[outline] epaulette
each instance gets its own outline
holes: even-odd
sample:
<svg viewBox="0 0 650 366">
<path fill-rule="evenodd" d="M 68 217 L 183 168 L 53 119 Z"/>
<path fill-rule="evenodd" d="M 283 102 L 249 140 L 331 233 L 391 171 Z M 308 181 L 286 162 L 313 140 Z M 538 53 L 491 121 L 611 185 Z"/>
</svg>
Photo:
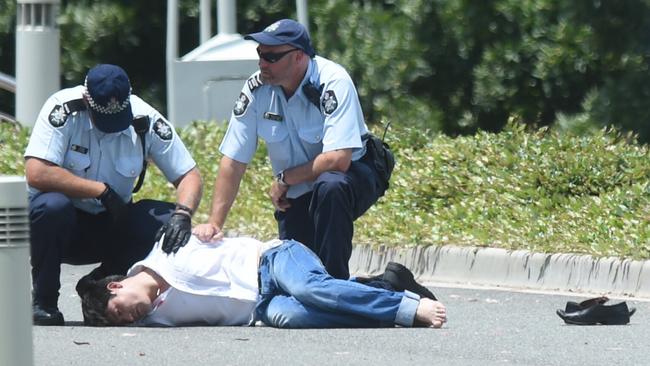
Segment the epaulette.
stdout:
<svg viewBox="0 0 650 366">
<path fill-rule="evenodd" d="M 247 85 L 251 93 L 256 89 L 263 85 L 264 85 L 263 81 L 261 77 L 261 73 L 257 72 L 246 81 Z"/>
<path fill-rule="evenodd" d="M 82 111 L 87 109 L 87 107 L 82 98 L 77 99 L 71 100 L 63 104 L 63 105 L 66 115 L 68 115 L 74 112 Z"/>
</svg>

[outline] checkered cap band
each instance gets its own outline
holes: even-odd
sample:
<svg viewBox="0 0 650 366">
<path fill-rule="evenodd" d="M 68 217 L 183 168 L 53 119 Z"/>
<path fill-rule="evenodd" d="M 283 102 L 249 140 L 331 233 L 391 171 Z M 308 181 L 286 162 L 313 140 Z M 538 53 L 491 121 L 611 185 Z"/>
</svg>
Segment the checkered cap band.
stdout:
<svg viewBox="0 0 650 366">
<path fill-rule="evenodd" d="M 94 100 L 89 92 L 87 83 L 88 81 L 86 76 L 84 83 L 84 91 L 83 93 L 87 100 L 91 108 L 96 112 L 103 114 L 116 114 L 121 112 L 128 108 L 130 103 L 131 88 L 129 88 L 129 92 L 125 100 L 121 103 L 114 97 L 105 105 L 100 104 Z"/>
</svg>

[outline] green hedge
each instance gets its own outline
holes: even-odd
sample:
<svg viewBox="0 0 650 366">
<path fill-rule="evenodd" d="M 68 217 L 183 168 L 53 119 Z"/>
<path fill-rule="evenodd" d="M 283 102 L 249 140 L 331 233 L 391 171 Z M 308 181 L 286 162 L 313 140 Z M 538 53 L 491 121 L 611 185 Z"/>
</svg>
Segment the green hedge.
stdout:
<svg viewBox="0 0 650 366">
<path fill-rule="evenodd" d="M 597 131 L 588 136 L 574 136 L 545 128 L 529 131 L 521 124 L 511 123 L 499 134 L 481 132 L 471 137 L 436 136 L 409 128 L 390 128 L 386 138 L 396 152 L 397 164 L 389 192 L 356 223 L 355 242 L 376 245 L 437 245 L 450 244 L 485 246 L 548 252 L 588 253 L 598 256 L 620 256 L 650 259 L 650 153 L 647 146 L 636 144 L 631 136 L 608 130 Z M 267 194 L 272 174 L 262 145 L 248 170 L 227 224 L 228 230 L 268 239 L 276 235 L 276 228 Z M 195 222 L 206 220 L 220 156 L 217 150 L 225 129 L 210 123 L 198 122 L 179 132 L 196 159 L 205 181 L 204 197 Z M 0 174 L 23 174 L 22 153 L 28 137 L 28 131 L 8 124 L 0 124 Z M 151 197 L 174 200 L 174 189 L 153 166 L 142 190 L 136 198 Z"/>
</svg>

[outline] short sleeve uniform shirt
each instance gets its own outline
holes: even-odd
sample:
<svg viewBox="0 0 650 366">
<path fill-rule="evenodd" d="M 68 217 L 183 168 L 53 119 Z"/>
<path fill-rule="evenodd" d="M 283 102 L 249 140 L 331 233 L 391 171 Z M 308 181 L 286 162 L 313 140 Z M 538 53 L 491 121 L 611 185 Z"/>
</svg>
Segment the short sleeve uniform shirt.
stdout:
<svg viewBox="0 0 650 366">
<path fill-rule="evenodd" d="M 94 127 L 86 110 L 66 114 L 64 103 L 82 97 L 83 85 L 58 91 L 46 101 L 35 124 L 24 157 L 36 157 L 57 165 L 80 177 L 109 184 L 125 202 L 131 199 L 133 186 L 143 167 L 142 147 L 140 139 L 132 126 L 123 131 L 114 133 L 103 133 Z M 130 100 L 133 116 L 149 116 L 150 126 L 146 135 L 145 152 L 147 159 L 152 159 L 170 182 L 174 182 L 194 167 L 196 163 L 168 121 L 156 110 L 137 96 L 131 95 Z M 105 210 L 100 202 L 93 198 L 79 199 L 74 197 L 73 203 L 76 207 L 90 213 L 98 213 Z M 37 189 L 29 186 L 29 192 L 32 196 L 38 193 Z"/>
<path fill-rule="evenodd" d="M 367 131 L 355 86 L 346 71 L 340 65 L 321 57 L 317 56 L 311 60 L 302 83 L 291 97 L 287 100 L 280 86 L 268 85 L 263 84 L 259 71 L 246 82 L 235 105 L 226 134 L 220 147 L 222 153 L 232 159 L 247 164 L 251 161 L 257 148 L 259 137 L 266 143 L 274 174 L 286 169 L 301 165 L 315 159 L 318 154 L 330 151 L 349 148 L 353 150 L 352 161 L 357 160 L 363 156 L 365 149 L 361 138 Z M 291 186 L 287 194 L 288 198 L 295 198 L 312 190 L 312 183 L 304 183 Z"/>
</svg>

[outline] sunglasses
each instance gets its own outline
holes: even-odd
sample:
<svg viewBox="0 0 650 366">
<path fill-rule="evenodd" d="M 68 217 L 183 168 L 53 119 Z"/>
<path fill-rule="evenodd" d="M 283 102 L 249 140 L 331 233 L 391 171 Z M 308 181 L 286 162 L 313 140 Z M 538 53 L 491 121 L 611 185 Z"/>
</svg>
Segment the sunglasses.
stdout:
<svg viewBox="0 0 650 366">
<path fill-rule="evenodd" d="M 290 52 L 300 50 L 299 48 L 292 48 L 294 49 L 286 50 L 288 51 L 273 53 L 275 52 L 266 52 L 262 53 L 258 48 L 257 51 L 259 57 L 267 62 L 271 63 L 275 63 L 277 62 Z"/>
</svg>

